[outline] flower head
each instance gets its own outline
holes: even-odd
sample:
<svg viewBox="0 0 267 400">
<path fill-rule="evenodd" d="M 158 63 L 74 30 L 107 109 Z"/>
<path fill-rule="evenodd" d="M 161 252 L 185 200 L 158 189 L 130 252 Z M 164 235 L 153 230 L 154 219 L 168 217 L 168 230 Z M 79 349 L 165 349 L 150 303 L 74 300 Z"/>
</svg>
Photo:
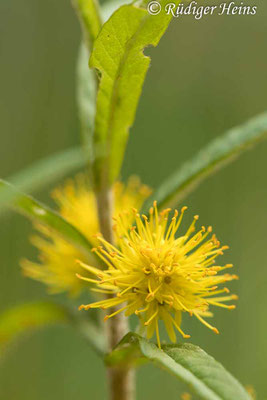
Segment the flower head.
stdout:
<svg viewBox="0 0 267 400">
<path fill-rule="evenodd" d="M 67 291 L 74 295 L 79 293 L 84 283 L 76 278 L 76 272 L 82 272 L 82 268 L 76 263 L 77 259 L 95 266 L 100 266 L 93 255 L 87 257 L 72 245 L 56 233 L 42 225 L 34 225 L 39 234 L 32 237 L 32 242 L 39 251 L 39 263 L 24 260 L 21 262 L 24 274 L 31 278 L 42 282 L 48 286 L 50 293 L 54 293 Z M 79 230 L 96 246 L 97 240 L 94 235 L 99 231 L 96 202 L 94 194 L 90 188 L 84 175 L 79 175 L 73 180 L 69 179 L 63 187 L 55 189 L 52 194 L 53 199 L 56 201 L 61 215 Z M 146 186 L 141 184 L 138 178 L 132 176 L 126 185 L 120 182 L 116 182 L 113 187 L 114 203 L 114 215 L 124 208 L 133 207 L 141 207 L 144 201 L 150 193 L 150 189 Z M 133 215 L 130 222 L 133 222 Z"/>
<path fill-rule="evenodd" d="M 222 267 L 215 264 L 216 257 L 222 253 L 228 246 L 221 246 L 215 235 L 213 235 L 211 227 L 203 227 L 195 233 L 195 226 L 198 216 L 196 216 L 184 235 L 177 235 L 186 207 L 182 208 L 180 214 L 176 209 L 170 217 L 171 208 L 158 213 L 156 202 L 149 212 L 149 217 L 139 215 L 135 208 L 132 213 L 135 219 L 135 225 L 129 225 L 129 213 L 121 213 L 115 220 L 114 230 L 118 246 L 114 246 L 109 243 L 99 234 L 98 239 L 101 245 L 93 250 L 108 265 L 105 271 L 80 263 L 83 268 L 96 277 L 89 278 L 78 275 L 80 279 L 96 284 L 99 291 L 115 296 L 87 305 L 81 305 L 81 309 L 96 308 L 100 307 L 105 309 L 117 307 L 115 311 L 105 317 L 106 320 L 121 312 L 128 316 L 134 313 L 139 316 L 142 323 L 147 329 L 147 335 L 149 339 L 156 331 L 157 340 L 160 347 L 158 320 L 163 320 L 170 339 L 176 341 L 175 328 L 185 338 L 191 337 L 181 330 L 181 313 L 186 312 L 195 317 L 206 326 L 218 334 L 218 330 L 206 321 L 205 317 L 211 317 L 210 306 L 217 306 L 229 309 L 236 308 L 232 305 L 226 305 L 225 302 L 236 299 L 236 295 L 230 295 L 227 288 L 218 289 L 218 285 L 237 278 L 237 276 L 228 274 L 218 275 L 220 271 L 233 267 L 229 264 Z M 225 295 L 217 297 L 224 292 Z"/>
</svg>

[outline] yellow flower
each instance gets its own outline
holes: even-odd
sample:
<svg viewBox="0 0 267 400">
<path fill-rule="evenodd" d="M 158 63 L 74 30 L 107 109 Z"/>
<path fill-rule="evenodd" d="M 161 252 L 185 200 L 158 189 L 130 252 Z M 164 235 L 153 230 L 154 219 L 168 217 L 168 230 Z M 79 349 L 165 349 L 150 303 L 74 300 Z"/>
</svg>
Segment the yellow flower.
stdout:
<svg viewBox="0 0 267 400">
<path fill-rule="evenodd" d="M 146 328 L 148 339 L 156 332 L 158 346 L 160 343 L 158 321 L 163 320 L 170 339 L 175 343 L 176 339 L 174 328 L 178 330 L 184 338 L 191 337 L 182 331 L 181 326 L 182 312 L 187 312 L 216 333 L 219 331 L 207 322 L 204 318 L 213 316 L 209 309 L 210 305 L 231 309 L 236 307 L 223 304 L 229 300 L 236 299 L 235 295 L 216 296 L 222 293 L 230 293 L 226 288 L 218 289 L 218 285 L 237 278 L 237 276 L 228 274 L 218 275 L 218 272 L 233 266 L 229 264 L 222 267 L 215 265 L 215 258 L 225 250 L 227 246 L 221 247 L 215 235 L 211 234 L 212 229 L 203 227 L 197 232 L 193 234 L 198 217 L 196 215 L 186 234 L 175 237 L 182 220 L 186 207 L 182 208 L 180 215 L 175 211 L 170 224 L 168 222 L 171 209 L 167 209 L 158 214 L 156 201 L 154 207 L 150 209 L 149 218 L 145 216 L 141 217 L 134 209 L 135 225 L 129 225 L 129 214 L 124 212 L 115 219 L 114 229 L 118 247 L 110 244 L 99 234 L 98 239 L 101 244 L 94 250 L 103 260 L 108 267 L 104 271 L 83 263 L 79 264 L 97 278 L 78 276 L 82 280 L 98 285 L 98 291 L 112 295 L 105 299 L 88 305 L 82 305 L 79 309 L 99 308 L 113 308 L 112 313 L 106 316 L 105 320 L 125 310 L 125 315 L 129 316 L 134 313 L 139 316 L 142 323 Z"/>
<path fill-rule="evenodd" d="M 76 248 L 54 232 L 41 225 L 35 226 L 39 234 L 32 237 L 32 242 L 39 251 L 39 257 L 40 263 L 23 260 L 21 264 L 25 275 L 31 278 L 42 282 L 48 286 L 50 293 L 55 293 L 67 291 L 74 295 L 79 293 L 83 285 L 81 281 L 74 275 L 82 270 L 76 261 L 78 259 L 84 262 L 97 266 L 96 258 L 92 255 L 87 258 Z M 79 230 L 96 246 L 97 240 L 94 235 L 99 231 L 96 202 L 94 194 L 88 184 L 84 175 L 79 175 L 73 180 L 69 179 L 62 188 L 58 188 L 51 194 L 58 206 L 59 213 Z M 141 184 L 137 177 L 131 177 L 126 185 L 120 182 L 115 183 L 113 188 L 114 200 L 114 216 L 122 209 L 126 207 L 141 207 L 144 201 L 150 193 L 150 189 L 146 186 Z"/>
</svg>

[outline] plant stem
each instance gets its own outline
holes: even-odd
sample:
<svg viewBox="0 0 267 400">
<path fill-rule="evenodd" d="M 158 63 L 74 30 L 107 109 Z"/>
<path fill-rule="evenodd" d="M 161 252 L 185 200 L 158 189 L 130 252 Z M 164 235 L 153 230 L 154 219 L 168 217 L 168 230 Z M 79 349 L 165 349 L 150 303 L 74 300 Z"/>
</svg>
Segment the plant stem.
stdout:
<svg viewBox="0 0 267 400">
<path fill-rule="evenodd" d="M 134 370 L 129 368 L 108 367 L 109 395 L 110 400 L 134 400 L 135 396 L 135 378 Z M 114 243 L 112 227 L 112 219 L 113 199 L 111 190 L 103 188 L 100 192 L 97 193 L 97 201 L 99 221 L 101 231 L 105 239 L 111 243 Z M 129 330 L 128 321 L 121 312 L 107 321 L 105 326 L 108 345 L 110 351 L 115 347 L 122 338 Z M 112 313 L 117 310 L 114 309 L 109 312 Z"/>
<path fill-rule="evenodd" d="M 92 1 L 84 0 L 72 0 L 72 4 L 76 12 L 81 25 L 83 36 L 84 41 L 87 47 L 89 52 L 91 52 L 94 42 L 96 38 L 100 31 L 101 27 L 103 24 L 99 5 L 98 0 L 90 0 Z"/>
<path fill-rule="evenodd" d="M 88 60 L 90 54 L 91 54 L 94 42 L 98 35 L 100 31 L 103 24 L 102 17 L 101 18 L 100 8 L 98 0 L 93 0 L 88 2 L 87 0 L 71 0 L 74 9 L 77 15 L 81 28 L 83 39 L 88 51 Z M 99 85 L 99 79 L 97 73 L 95 69 L 92 69 L 95 83 L 96 90 Z"/>
<path fill-rule="evenodd" d="M 93 44 L 102 26 L 102 22 L 99 10 L 98 0 L 89 1 L 85 0 L 72 0 L 81 24 L 84 40 L 87 46 L 89 52 L 91 52 Z M 110 400 L 134 400 L 134 370 L 115 367 L 109 367 L 108 370 Z M 113 244 L 112 217 L 112 212 L 113 204 L 112 193 L 109 188 L 103 187 L 100 191 L 96 193 L 99 222 L 101 231 L 106 240 Z M 109 350 L 110 352 L 115 346 L 129 330 L 128 322 L 122 314 L 118 314 L 107 322 L 106 327 L 106 333 Z M 99 82 L 98 77 L 94 69 L 95 84 L 97 89 Z M 113 309 L 111 313 L 117 310 Z"/>
</svg>

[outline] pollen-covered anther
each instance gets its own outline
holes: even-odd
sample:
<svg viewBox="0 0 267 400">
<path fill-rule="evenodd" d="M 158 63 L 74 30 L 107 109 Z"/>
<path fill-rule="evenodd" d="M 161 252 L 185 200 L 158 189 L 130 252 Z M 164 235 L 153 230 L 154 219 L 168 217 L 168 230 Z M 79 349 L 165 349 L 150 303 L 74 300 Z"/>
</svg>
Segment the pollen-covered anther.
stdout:
<svg viewBox="0 0 267 400">
<path fill-rule="evenodd" d="M 160 214 L 161 217 L 165 217 L 166 214 L 170 214 L 168 213 L 172 210 L 169 208 L 162 210 Z M 175 211 L 176 214 L 176 211 L 178 216 L 178 211 L 176 210 Z"/>
<path fill-rule="evenodd" d="M 103 235 L 99 232 L 97 233 L 91 236 L 93 236 L 93 237 L 98 239 L 103 237 Z"/>
<path fill-rule="evenodd" d="M 78 309 L 81 310 L 88 310 L 92 307 L 89 305 L 80 305 Z"/>
<path fill-rule="evenodd" d="M 217 275 L 217 271 L 215 270 L 210 269 L 210 270 L 207 271 L 207 275 L 209 276 L 213 276 Z"/>
<path fill-rule="evenodd" d="M 237 275 L 231 275 L 231 278 L 234 280 L 239 280 L 239 276 Z"/>
<path fill-rule="evenodd" d="M 174 302 L 170 300 L 164 300 L 164 301 L 163 305 L 165 303 L 171 307 L 173 307 Z"/>
<path fill-rule="evenodd" d="M 236 309 L 236 306 L 235 305 L 231 305 L 227 307 L 229 308 L 227 309 L 231 310 Z"/>
<path fill-rule="evenodd" d="M 222 270 L 222 267 L 216 266 L 214 266 L 210 268 L 210 270 L 218 272 Z"/>
</svg>

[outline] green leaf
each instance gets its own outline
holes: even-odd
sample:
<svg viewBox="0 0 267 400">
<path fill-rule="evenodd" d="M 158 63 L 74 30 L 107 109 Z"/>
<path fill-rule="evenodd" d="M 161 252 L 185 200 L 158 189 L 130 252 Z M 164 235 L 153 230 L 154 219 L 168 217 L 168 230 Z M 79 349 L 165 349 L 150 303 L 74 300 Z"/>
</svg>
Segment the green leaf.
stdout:
<svg viewBox="0 0 267 400">
<path fill-rule="evenodd" d="M 127 355 L 129 363 L 143 358 L 154 363 L 173 375 L 180 380 L 189 385 L 190 389 L 198 395 L 202 400 L 251 400 L 250 396 L 238 381 L 219 363 L 200 348 L 192 344 L 188 344 L 164 345 L 162 351 L 154 344 L 134 333 L 128 333 L 122 340 L 112 353 L 106 359 L 108 365 L 114 365 L 120 363 Z"/>
<path fill-rule="evenodd" d="M 76 95 L 77 99 L 78 111 L 80 122 L 82 141 L 84 148 L 85 152 L 88 156 L 90 165 L 92 164 L 93 158 L 92 148 L 93 144 L 93 136 L 94 124 L 95 112 L 96 90 L 96 83 L 95 74 L 93 70 L 89 69 L 88 63 L 89 57 L 89 51 L 83 41 L 82 41 L 80 46 L 77 63 L 77 77 L 76 81 L 77 89 Z"/>
<path fill-rule="evenodd" d="M 101 14 L 104 22 L 106 22 L 110 17 L 117 9 L 123 5 L 129 4 L 133 2 L 132 0 L 110 0 L 106 3 L 102 5 L 104 6 L 101 7 Z"/>
<path fill-rule="evenodd" d="M 9 195 L 17 198 L 12 205 L 16 210 L 26 216 L 32 220 L 45 225 L 57 233 L 75 246 L 86 255 L 91 254 L 91 250 L 92 246 L 86 237 L 73 226 L 57 213 L 46 206 L 40 203 L 34 199 L 32 197 L 17 191 L 13 186 L 6 182 L 0 179 L 0 198 L 3 189 L 5 193 L 11 193 Z"/>
<path fill-rule="evenodd" d="M 144 80 L 150 64 L 150 58 L 143 54 L 143 49 L 149 45 L 156 46 L 167 28 L 171 20 L 171 16 L 163 12 L 155 16 L 150 15 L 144 6 L 149 2 L 144 0 L 138 8 L 137 3 L 120 7 L 103 26 L 94 44 L 93 51 L 90 58 L 90 66 L 98 71 L 100 79 L 96 110 L 94 138 L 94 144 L 98 152 L 95 156 L 94 169 L 95 182 L 99 190 L 107 185 L 111 184 L 116 179 L 121 167 L 129 130 L 133 123 Z M 162 0 L 161 4 L 163 9 L 168 1 Z"/>
<path fill-rule="evenodd" d="M 96 102 L 96 94 L 98 81 L 95 70 L 89 69 L 89 56 L 90 52 L 89 49 L 93 46 L 88 44 L 88 40 L 85 36 L 81 43 L 78 55 L 77 66 L 76 95 L 77 99 L 78 111 L 80 121 L 82 141 L 85 152 L 88 157 L 90 166 L 92 165 L 93 159 L 93 137 Z M 109 2 L 102 7 L 101 12 L 104 21 L 106 21 L 110 16 L 121 4 L 121 0 L 117 1 Z M 92 6 L 90 1 L 79 0 L 82 9 L 84 13 L 84 18 L 88 17 L 87 25 L 90 25 L 90 18 L 93 18 L 93 22 L 96 22 L 93 17 L 94 13 L 89 12 L 90 7 Z M 91 35 L 93 41 L 94 41 L 101 27 L 98 20 L 97 26 Z M 95 149 L 94 153 L 97 154 L 99 150 Z M 77 3 L 75 7 L 79 7 Z M 87 13 L 86 11 L 86 7 L 88 7 Z"/>
<path fill-rule="evenodd" d="M 153 194 L 153 200 L 157 200 L 160 209 L 167 206 L 174 206 L 189 194 L 206 178 L 234 160 L 245 151 L 251 148 L 258 143 L 267 138 L 267 113 L 264 113 L 246 122 L 244 125 L 239 126 L 228 131 L 223 135 L 214 140 L 201 150 L 191 159 L 169 177 Z M 143 212 L 148 210 L 151 201 L 151 197 L 145 204 Z"/>
<path fill-rule="evenodd" d="M 61 178 L 73 170 L 81 168 L 85 165 L 86 161 L 84 154 L 80 148 L 71 148 L 34 163 L 34 164 L 10 177 L 8 181 L 20 190 L 30 192 L 37 190 Z M 14 191 L 12 193 L 9 186 L 7 186 L 5 191 L 3 185 L 0 191 L 0 208 L 12 200 L 14 200 L 19 193 Z"/>
<path fill-rule="evenodd" d="M 38 302 L 19 305 L 5 311 L 0 316 L 0 356 L 2 356 L 9 347 L 19 339 L 24 336 L 46 327 L 57 324 L 67 324 L 71 325 L 78 330 L 83 337 L 87 340 L 98 353 L 104 353 L 105 349 L 105 343 L 104 338 L 92 321 L 86 319 L 77 311 L 55 303 L 49 302 Z"/>
<path fill-rule="evenodd" d="M 102 24 L 98 2 L 97 0 L 72 0 L 74 8 L 75 8 L 80 21 L 83 34 L 83 40 L 82 40 L 78 56 L 77 65 L 77 99 L 78 111 L 81 127 L 81 132 L 83 147 L 89 159 L 89 165 L 91 168 L 92 160 L 92 141 L 95 113 L 95 109 L 97 86 L 97 76 L 95 71 L 89 69 L 89 53 L 92 49 L 94 42 L 100 31 Z"/>
<path fill-rule="evenodd" d="M 96 38 L 100 31 L 102 24 L 99 8 L 97 0 L 73 0 L 73 5 L 77 12 L 82 27 L 84 39 L 88 49 L 90 51 Z"/>
</svg>

